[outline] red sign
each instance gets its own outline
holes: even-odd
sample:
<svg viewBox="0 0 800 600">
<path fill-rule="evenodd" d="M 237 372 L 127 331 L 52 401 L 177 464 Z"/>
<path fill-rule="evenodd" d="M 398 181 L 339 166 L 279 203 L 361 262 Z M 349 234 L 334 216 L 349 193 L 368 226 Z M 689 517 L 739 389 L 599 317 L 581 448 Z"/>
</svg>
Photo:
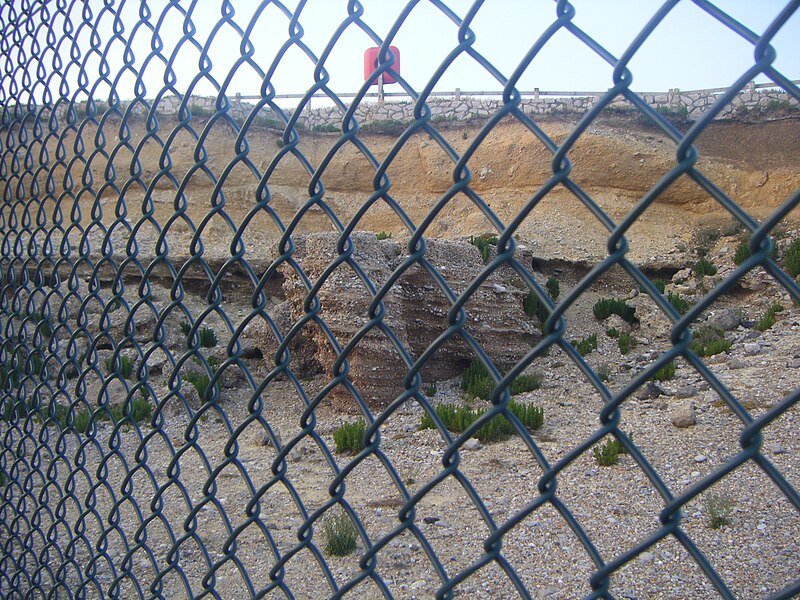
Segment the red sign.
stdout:
<svg viewBox="0 0 800 600">
<path fill-rule="evenodd" d="M 367 82 L 372 78 L 374 78 L 369 85 L 376 85 L 378 81 L 374 74 L 379 64 L 379 47 L 373 47 L 367 49 L 364 54 L 364 78 Z M 399 49 L 393 45 L 388 48 L 394 58 L 394 62 L 391 67 L 392 71 L 399 75 L 400 73 L 400 56 Z M 395 83 L 395 80 L 389 72 L 383 72 L 383 82 L 386 84 L 391 83 Z"/>
</svg>

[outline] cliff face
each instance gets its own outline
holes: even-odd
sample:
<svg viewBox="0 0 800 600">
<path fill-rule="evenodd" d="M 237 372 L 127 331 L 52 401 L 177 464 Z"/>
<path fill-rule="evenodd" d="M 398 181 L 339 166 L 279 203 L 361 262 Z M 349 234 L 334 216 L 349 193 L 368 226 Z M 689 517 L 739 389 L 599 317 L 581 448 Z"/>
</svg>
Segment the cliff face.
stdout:
<svg viewBox="0 0 800 600">
<path fill-rule="evenodd" d="M 375 327 L 355 342 L 349 355 L 349 378 L 364 398 L 373 405 L 385 405 L 404 390 L 403 379 L 407 369 L 406 362 L 413 363 L 449 328 L 448 313 L 451 303 L 426 269 L 416 265 L 404 271 L 383 298 L 384 317 L 380 327 Z M 318 293 L 320 308 L 315 321 L 307 322 L 290 348 L 293 368 L 304 374 L 319 372 L 330 373 L 338 353 L 325 327 L 341 349 L 360 337 L 369 321 L 370 308 L 374 295 L 361 280 L 362 273 L 371 279 L 379 290 L 408 257 L 399 244 L 391 240 L 378 241 L 374 234 L 360 232 L 353 235 L 354 252 L 352 257 L 361 273 L 344 263 L 332 271 Z M 524 313 L 521 303 L 526 293 L 509 284 L 515 279 L 509 269 L 504 279 L 503 274 L 492 274 L 472 295 L 466 304 L 466 329 L 501 368 L 507 368 L 524 356 L 540 337 L 536 321 Z M 476 247 L 464 242 L 430 240 L 426 259 L 438 271 L 455 294 L 460 294 L 481 272 L 483 263 Z M 297 263 L 313 286 L 336 258 L 336 236 L 332 234 L 313 234 L 299 240 L 297 247 Z M 429 382 L 456 377 L 476 356 L 462 338 L 453 337 L 436 350 L 422 371 L 423 378 Z M 284 281 L 283 288 L 293 324 L 304 318 L 307 288 L 294 268 L 283 268 Z M 400 357 L 392 337 L 408 351 L 405 357 Z"/>
</svg>

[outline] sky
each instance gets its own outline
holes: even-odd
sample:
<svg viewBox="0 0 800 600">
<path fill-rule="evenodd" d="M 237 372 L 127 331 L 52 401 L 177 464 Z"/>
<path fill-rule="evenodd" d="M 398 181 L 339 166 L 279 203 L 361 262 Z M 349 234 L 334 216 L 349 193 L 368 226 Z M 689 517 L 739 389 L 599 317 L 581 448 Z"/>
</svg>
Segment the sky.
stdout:
<svg viewBox="0 0 800 600">
<path fill-rule="evenodd" d="M 280 52 L 288 37 L 289 18 L 275 2 L 251 0 L 199 0 L 183 3 L 196 29 L 193 38 L 206 46 L 203 50 L 182 39 L 186 17 L 166 0 L 149 0 L 150 24 L 158 28 L 164 60 L 147 56 L 160 45 L 146 25 L 138 24 L 142 3 L 138 0 L 117 1 L 127 38 L 132 35 L 131 49 L 150 98 L 164 85 L 166 61 L 172 59 L 176 90 L 185 93 L 191 86 L 196 95 L 216 95 L 215 86 L 209 77 L 193 83 L 205 51 L 211 60 L 210 76 L 222 85 L 241 53 L 241 35 L 227 22 L 206 42 L 228 6 L 234 7 L 233 21 L 244 31 L 249 28 L 254 60 L 264 73 L 281 56 L 269 79 L 278 94 L 304 94 L 314 82 L 314 63 L 297 45 Z M 712 17 L 690 0 L 680 0 L 629 62 L 636 92 L 728 87 L 754 63 L 753 45 Z M 495 74 L 464 53 L 440 76 L 433 90 L 494 91 L 503 88 L 500 79 L 510 77 L 531 47 L 556 18 L 556 3 L 551 0 L 483 0 L 475 3 L 478 8 L 471 27 L 476 37 L 473 47 L 497 69 Z M 446 4 L 457 17 L 464 17 L 473 5 L 473 0 L 421 0 L 409 3 L 398 0 L 359 0 L 364 12 L 360 20 L 382 40 L 389 34 L 402 10 L 412 7 L 391 42 L 400 50 L 400 72 L 411 88 L 421 92 L 447 55 L 458 45 L 458 27 L 438 5 Z M 612 67 L 572 33 L 562 28 L 552 37 L 521 74 L 516 88 L 523 91 L 603 91 L 612 86 Z M 661 0 L 571 0 L 575 10 L 574 23 L 615 57 L 620 57 L 661 4 Z M 356 93 L 364 84 L 363 53 L 376 43 L 355 23 L 350 23 L 339 35 L 324 65 L 330 76 L 329 87 L 336 93 Z M 283 0 L 282 7 L 290 13 L 299 9 L 304 41 L 315 55 L 320 57 L 347 17 L 348 0 Z M 716 5 L 760 36 L 787 3 L 776 0 L 719 0 Z M 774 39 L 777 56 L 774 66 L 792 80 L 800 79 L 800 10 L 796 11 Z M 84 57 L 92 41 L 89 27 L 78 27 L 84 3 L 75 2 L 69 19 L 53 13 L 47 22 L 58 38 L 70 27 Z M 237 69 L 228 86 L 228 94 L 259 95 L 264 75 L 245 63 Z M 113 31 L 113 14 L 102 11 L 102 0 L 88 0 L 104 51 Z M 108 46 L 106 56 L 113 79 L 124 61 L 124 43 L 119 38 Z M 123 99 L 133 97 L 136 75 L 128 69 L 115 85 Z M 102 70 L 99 53 L 89 53 L 84 66 L 92 82 Z M 72 91 L 78 87 L 78 66 L 62 68 Z M 108 98 L 110 85 L 102 82 L 93 92 L 96 98 Z M 39 52 L 39 60 L 51 69 L 55 51 Z M 386 85 L 386 92 L 402 92 L 400 84 Z M 761 75 L 757 83 L 770 81 Z"/>
</svg>

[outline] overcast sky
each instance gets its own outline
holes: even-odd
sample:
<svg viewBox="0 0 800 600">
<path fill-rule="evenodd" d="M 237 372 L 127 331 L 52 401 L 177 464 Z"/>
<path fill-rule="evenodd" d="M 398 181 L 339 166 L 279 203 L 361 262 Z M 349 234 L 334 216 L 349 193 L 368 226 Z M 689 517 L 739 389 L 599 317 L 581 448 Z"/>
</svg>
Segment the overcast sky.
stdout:
<svg viewBox="0 0 800 600">
<path fill-rule="evenodd" d="M 752 45 L 688 0 L 680 0 L 630 62 L 634 91 L 727 87 L 754 63 Z M 490 61 L 503 77 L 509 77 L 536 40 L 556 18 L 556 3 L 551 0 L 484 0 L 471 26 L 477 38 L 473 47 Z M 612 85 L 612 67 L 571 33 L 562 29 L 548 42 L 523 73 L 516 87 L 521 90 L 566 91 L 603 91 Z M 434 1 L 418 0 L 392 42 L 401 50 L 401 74 L 416 91 L 421 91 L 444 59 L 458 44 L 458 27 Z M 573 22 L 616 57 L 620 56 L 663 2 L 656 0 L 571 0 L 576 12 Z M 289 18 L 272 1 L 240 0 L 231 2 L 235 12 L 233 19 L 243 30 L 250 27 L 255 61 L 266 72 L 288 38 Z M 184 94 L 199 71 L 200 51 L 182 38 L 186 17 L 164 0 L 149 0 L 151 26 L 158 26 L 165 58 L 174 60 L 177 90 Z M 324 65 L 331 78 L 330 87 L 337 93 L 355 92 L 363 83 L 363 52 L 375 43 L 353 22 L 339 38 Z M 282 5 L 291 13 L 301 8 L 299 21 L 305 31 L 302 40 L 319 57 L 347 16 L 348 0 L 285 0 Z M 151 30 L 138 24 L 142 4 L 137 0 L 118 3 L 127 38 L 136 31 L 131 47 L 151 98 L 164 83 L 165 65 L 157 57 L 144 64 L 154 43 Z M 435 90 L 494 91 L 502 88 L 497 78 L 465 53 L 456 59 L 436 84 Z M 298 47 L 287 50 L 270 79 L 278 94 L 303 93 L 314 83 L 314 64 Z M 716 4 L 757 34 L 761 34 L 787 3 L 776 0 L 720 0 Z M 208 46 L 212 75 L 221 85 L 240 54 L 241 37 L 228 22 L 219 29 Z M 778 54 L 775 66 L 790 79 L 800 79 L 800 11 L 796 11 L 773 41 Z M 361 0 L 364 22 L 383 40 L 389 33 L 407 2 L 398 0 Z M 198 0 L 184 3 L 197 30 L 193 38 L 204 45 L 223 14 L 223 0 Z M 258 94 L 263 77 L 247 64 L 238 69 L 229 86 L 229 93 Z M 104 50 L 112 37 L 113 15 L 102 13 L 102 0 L 89 0 Z M 112 79 L 123 62 L 124 43 L 117 39 L 106 52 Z M 130 71 L 117 83 L 121 98 L 131 97 L 136 75 Z M 470 0 L 442 0 L 459 17 L 464 17 L 474 3 Z M 99 55 L 91 55 L 85 64 L 91 82 L 100 71 Z M 49 21 L 57 37 L 62 37 L 67 20 L 54 13 Z M 74 33 L 85 56 L 90 38 L 88 27 Z M 215 95 L 210 79 L 195 84 L 194 94 Z M 73 91 L 76 87 L 78 68 L 63 69 Z M 83 3 L 74 2 L 71 27 L 80 21 Z M 43 65 L 52 69 L 54 51 L 39 52 Z M 95 96 L 108 98 L 109 85 L 100 85 Z M 400 91 L 396 84 L 386 91 Z M 63 45 L 61 55 L 69 55 Z"/>
</svg>

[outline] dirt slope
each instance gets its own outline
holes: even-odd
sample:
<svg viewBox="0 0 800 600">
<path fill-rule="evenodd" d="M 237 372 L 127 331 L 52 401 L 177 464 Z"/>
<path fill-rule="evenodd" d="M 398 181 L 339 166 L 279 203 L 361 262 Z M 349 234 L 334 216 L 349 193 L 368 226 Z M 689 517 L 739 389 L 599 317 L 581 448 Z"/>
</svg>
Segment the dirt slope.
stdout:
<svg viewBox="0 0 800 600">
<path fill-rule="evenodd" d="M 398 133 L 360 133 L 357 140 L 339 144 L 339 135 L 301 132 L 297 156 L 279 140 L 280 131 L 253 128 L 238 145 L 232 128 L 221 122 L 196 124 L 203 146 L 185 129 L 170 139 L 142 141 L 145 131 L 132 131 L 142 169 L 141 186 L 132 186 L 124 193 L 132 224 L 142 217 L 145 189 L 152 187 L 155 216 L 162 224 L 175 212 L 177 186 L 184 185 L 188 216 L 197 226 L 214 206 L 224 201 L 224 214 L 237 228 L 260 199 L 268 199 L 268 206 L 286 226 L 309 199 L 312 188 L 346 225 L 375 193 L 376 166 L 392 156 L 385 171 L 390 183 L 386 196 L 418 226 L 460 177 L 452 156 L 469 156 L 465 163 L 470 172 L 469 195 L 456 190 L 427 229 L 429 235 L 448 238 L 468 236 L 497 230 L 474 202 L 477 194 L 506 225 L 528 205 L 527 216 L 516 231 L 520 242 L 533 245 L 541 256 L 570 260 L 592 260 L 606 254 L 607 231 L 574 192 L 557 182 L 542 200 L 530 201 L 553 176 L 553 151 L 519 122 L 508 120 L 497 125 L 472 151 L 482 124 L 447 124 L 434 138 L 427 133 L 415 133 L 398 147 Z M 757 219 L 763 219 L 800 187 L 800 118 L 786 118 L 762 123 L 714 122 L 695 141 L 699 152 L 695 168 Z M 593 122 L 568 150 L 570 186 L 586 193 L 617 223 L 621 223 L 643 197 L 677 165 L 677 145 L 661 131 L 630 116 L 612 115 Z M 730 215 L 696 182 L 685 173 L 672 182 L 628 230 L 632 258 L 647 261 L 668 260 L 700 225 L 730 222 Z M 389 203 L 378 198 L 360 218 L 355 228 L 402 235 L 408 230 Z M 264 210 L 255 210 L 243 240 L 252 247 L 270 247 L 280 234 L 279 226 Z M 122 178 L 131 172 L 132 152 L 119 147 L 111 161 L 99 155 L 91 162 L 95 182 L 102 182 L 109 162 Z M 208 249 L 227 249 L 234 235 L 221 214 L 208 220 L 203 234 Z M 575 117 L 540 120 L 547 144 L 562 144 L 576 127 Z M 314 206 L 295 224 L 300 231 L 322 231 L 334 228 L 327 213 Z M 104 221 L 111 221 L 119 193 L 110 186 L 103 195 Z M 188 234 L 189 227 L 178 221 L 169 235 Z M 167 132 L 176 124 L 167 119 L 160 122 L 160 131 Z M 95 139 L 89 127 L 83 133 L 84 142 Z M 93 196 L 84 193 L 82 203 L 90 207 Z M 174 180 L 164 175 L 167 163 Z M 193 169 L 200 157 L 203 168 Z"/>
</svg>

